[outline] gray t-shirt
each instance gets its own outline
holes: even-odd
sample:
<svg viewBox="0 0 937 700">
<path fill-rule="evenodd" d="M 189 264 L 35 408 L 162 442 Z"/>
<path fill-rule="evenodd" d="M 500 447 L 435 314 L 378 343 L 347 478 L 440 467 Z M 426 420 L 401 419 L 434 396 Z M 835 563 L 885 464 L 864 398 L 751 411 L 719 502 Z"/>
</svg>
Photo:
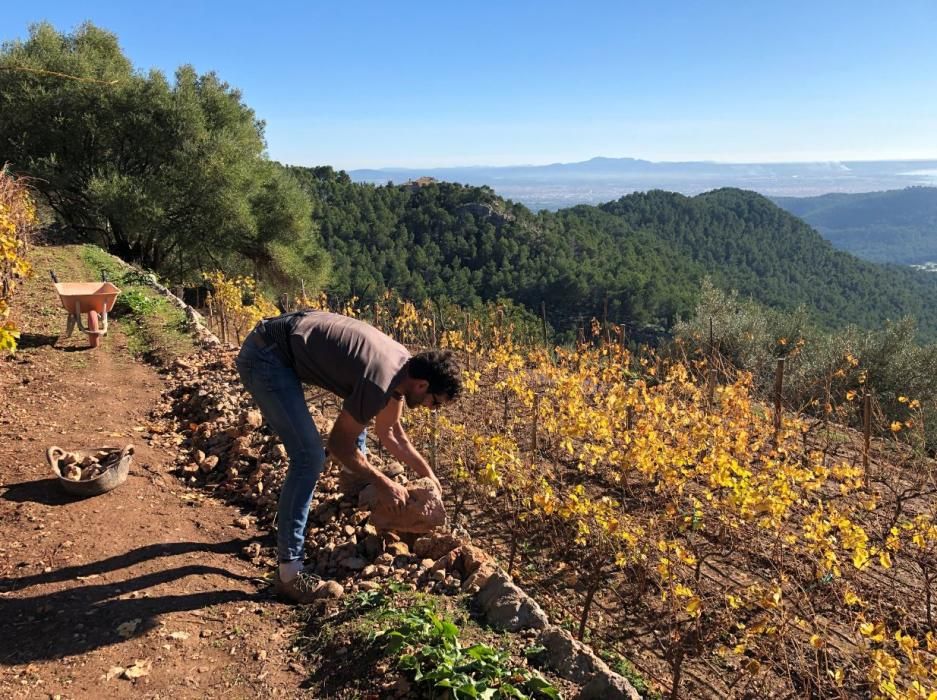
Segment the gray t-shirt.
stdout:
<svg viewBox="0 0 937 700">
<path fill-rule="evenodd" d="M 343 408 L 359 423 L 366 424 L 385 406 L 395 388 L 406 376 L 405 365 L 411 356 L 406 348 L 372 326 L 359 320 L 323 311 L 311 311 L 298 317 L 293 324 L 289 337 L 289 345 L 296 373 L 301 381 L 329 390 L 344 399 Z"/>
</svg>

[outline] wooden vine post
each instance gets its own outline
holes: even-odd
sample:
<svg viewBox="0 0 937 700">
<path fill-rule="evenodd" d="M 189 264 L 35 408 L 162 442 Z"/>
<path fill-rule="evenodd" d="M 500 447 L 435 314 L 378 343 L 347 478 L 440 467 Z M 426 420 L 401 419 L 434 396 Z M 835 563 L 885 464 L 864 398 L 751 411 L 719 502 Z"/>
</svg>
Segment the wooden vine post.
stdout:
<svg viewBox="0 0 937 700">
<path fill-rule="evenodd" d="M 866 387 L 863 397 L 863 460 L 865 487 L 869 488 L 870 447 L 871 439 L 871 396 Z"/>
<path fill-rule="evenodd" d="M 714 396 L 717 380 L 718 370 L 714 367 L 710 367 L 707 372 L 707 403 L 710 408 L 714 405 Z"/>
<path fill-rule="evenodd" d="M 431 450 L 430 457 L 431 467 L 434 473 L 437 471 L 438 465 L 438 410 L 434 409 L 432 412 L 432 419 Z"/>
<path fill-rule="evenodd" d="M 542 326 L 543 342 L 545 347 L 549 346 L 547 329 L 547 325 L 546 306 L 545 301 L 541 301 L 541 316 Z"/>
</svg>

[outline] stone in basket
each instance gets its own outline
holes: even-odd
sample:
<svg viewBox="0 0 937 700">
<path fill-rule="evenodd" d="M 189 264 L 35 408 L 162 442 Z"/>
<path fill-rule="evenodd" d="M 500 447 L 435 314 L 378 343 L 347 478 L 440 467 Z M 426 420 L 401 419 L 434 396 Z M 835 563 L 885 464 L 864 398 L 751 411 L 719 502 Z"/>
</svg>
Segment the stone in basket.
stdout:
<svg viewBox="0 0 937 700">
<path fill-rule="evenodd" d="M 48 462 L 66 491 L 75 495 L 86 496 L 98 495 L 114 489 L 125 481 L 128 475 L 134 449 L 132 444 L 123 448 L 113 447 L 105 447 L 71 451 L 67 451 L 55 446 L 49 448 L 47 452 Z"/>
</svg>

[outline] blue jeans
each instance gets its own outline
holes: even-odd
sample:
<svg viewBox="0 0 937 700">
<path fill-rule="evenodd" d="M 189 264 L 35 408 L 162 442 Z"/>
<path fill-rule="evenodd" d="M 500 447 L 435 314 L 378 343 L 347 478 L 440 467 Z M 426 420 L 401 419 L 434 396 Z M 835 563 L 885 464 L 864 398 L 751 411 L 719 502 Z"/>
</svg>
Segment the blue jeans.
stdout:
<svg viewBox="0 0 937 700">
<path fill-rule="evenodd" d="M 248 335 L 236 360 L 236 366 L 243 383 L 254 399 L 270 427 L 278 434 L 283 443 L 289 458 L 289 467 L 279 495 L 277 523 L 278 557 L 280 562 L 288 562 L 303 558 L 305 531 L 312 494 L 326 459 L 321 438 L 308 410 L 300 381 L 296 373 L 274 346 L 259 347 Z M 358 450 L 366 454 L 366 432 L 362 432 L 357 441 Z"/>
</svg>

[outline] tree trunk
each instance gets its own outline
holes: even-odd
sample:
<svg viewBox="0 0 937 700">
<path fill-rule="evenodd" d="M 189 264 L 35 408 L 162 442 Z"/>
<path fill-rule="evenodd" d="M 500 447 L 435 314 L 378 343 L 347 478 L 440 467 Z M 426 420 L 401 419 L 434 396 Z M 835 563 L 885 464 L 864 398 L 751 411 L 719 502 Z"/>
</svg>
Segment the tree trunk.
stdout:
<svg viewBox="0 0 937 700">
<path fill-rule="evenodd" d="M 682 665 L 684 658 L 684 652 L 682 648 L 678 648 L 675 652 L 673 660 L 671 664 L 672 678 L 672 687 L 669 700 L 678 700 L 680 684 L 682 677 Z"/>
</svg>

